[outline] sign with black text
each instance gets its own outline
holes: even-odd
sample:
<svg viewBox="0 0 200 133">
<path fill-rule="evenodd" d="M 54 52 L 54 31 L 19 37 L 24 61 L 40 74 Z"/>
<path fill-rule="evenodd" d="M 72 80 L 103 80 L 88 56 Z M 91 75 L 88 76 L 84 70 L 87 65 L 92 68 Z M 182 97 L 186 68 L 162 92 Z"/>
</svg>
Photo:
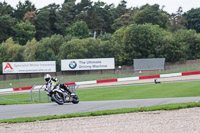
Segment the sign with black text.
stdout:
<svg viewBox="0 0 200 133">
<path fill-rule="evenodd" d="M 56 72 L 56 62 L 54 61 L 40 61 L 38 62 L 3 62 L 2 65 L 2 71 L 4 74 L 9 73 L 39 73 L 52 72 Z"/>
<path fill-rule="evenodd" d="M 64 71 L 83 70 L 93 70 L 110 69 L 115 69 L 115 63 L 114 58 L 95 58 L 93 59 L 71 59 L 61 60 L 61 70 Z"/>
</svg>

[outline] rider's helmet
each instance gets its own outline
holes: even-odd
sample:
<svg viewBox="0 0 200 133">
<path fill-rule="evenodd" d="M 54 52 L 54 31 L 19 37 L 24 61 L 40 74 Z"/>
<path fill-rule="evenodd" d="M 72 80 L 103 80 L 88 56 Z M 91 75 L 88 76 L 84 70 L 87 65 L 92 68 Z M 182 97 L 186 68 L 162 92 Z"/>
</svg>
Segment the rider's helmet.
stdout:
<svg viewBox="0 0 200 133">
<path fill-rule="evenodd" d="M 50 81 L 51 77 L 51 75 L 50 74 L 46 74 L 44 77 L 44 78 L 46 82 Z"/>
</svg>

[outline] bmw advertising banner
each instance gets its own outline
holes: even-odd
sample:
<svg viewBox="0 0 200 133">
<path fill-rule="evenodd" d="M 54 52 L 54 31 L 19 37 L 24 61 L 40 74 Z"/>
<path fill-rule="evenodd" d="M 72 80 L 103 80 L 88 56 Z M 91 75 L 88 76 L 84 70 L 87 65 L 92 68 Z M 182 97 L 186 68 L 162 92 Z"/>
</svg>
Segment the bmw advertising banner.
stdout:
<svg viewBox="0 0 200 133">
<path fill-rule="evenodd" d="M 93 70 L 110 69 L 115 69 L 115 63 L 114 58 L 95 58 L 93 59 L 71 59 L 61 60 L 61 70 L 64 71 L 83 70 Z"/>
<path fill-rule="evenodd" d="M 2 71 L 4 74 L 9 73 L 39 73 L 52 72 L 56 72 L 56 62 L 54 61 L 40 61 L 38 62 L 3 62 L 2 65 Z"/>
</svg>

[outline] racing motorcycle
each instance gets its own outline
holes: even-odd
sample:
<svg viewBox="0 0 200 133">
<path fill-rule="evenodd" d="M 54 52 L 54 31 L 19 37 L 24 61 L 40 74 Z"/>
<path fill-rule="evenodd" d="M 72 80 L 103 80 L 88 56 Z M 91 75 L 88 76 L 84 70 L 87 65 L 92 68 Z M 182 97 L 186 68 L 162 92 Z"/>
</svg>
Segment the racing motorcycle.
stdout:
<svg viewBox="0 0 200 133">
<path fill-rule="evenodd" d="M 76 88 L 75 87 L 73 91 L 72 92 L 74 93 L 69 94 L 67 91 L 62 88 L 61 89 L 59 84 L 58 82 L 55 86 L 47 85 L 47 88 L 44 90 L 46 91 L 48 96 L 51 97 L 51 101 L 53 101 L 60 105 L 63 105 L 64 103 L 68 103 L 72 102 L 73 104 L 77 104 L 79 103 L 79 99 L 77 95 L 75 93 Z"/>
</svg>

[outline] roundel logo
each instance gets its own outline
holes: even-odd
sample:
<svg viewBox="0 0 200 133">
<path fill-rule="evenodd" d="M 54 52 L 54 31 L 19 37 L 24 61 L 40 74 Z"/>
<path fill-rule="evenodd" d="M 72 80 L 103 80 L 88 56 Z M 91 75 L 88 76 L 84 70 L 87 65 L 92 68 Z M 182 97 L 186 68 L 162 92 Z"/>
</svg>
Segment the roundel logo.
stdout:
<svg viewBox="0 0 200 133">
<path fill-rule="evenodd" d="M 69 66 L 71 69 L 75 69 L 77 67 L 77 63 L 75 61 L 71 61 L 69 64 Z"/>
</svg>

